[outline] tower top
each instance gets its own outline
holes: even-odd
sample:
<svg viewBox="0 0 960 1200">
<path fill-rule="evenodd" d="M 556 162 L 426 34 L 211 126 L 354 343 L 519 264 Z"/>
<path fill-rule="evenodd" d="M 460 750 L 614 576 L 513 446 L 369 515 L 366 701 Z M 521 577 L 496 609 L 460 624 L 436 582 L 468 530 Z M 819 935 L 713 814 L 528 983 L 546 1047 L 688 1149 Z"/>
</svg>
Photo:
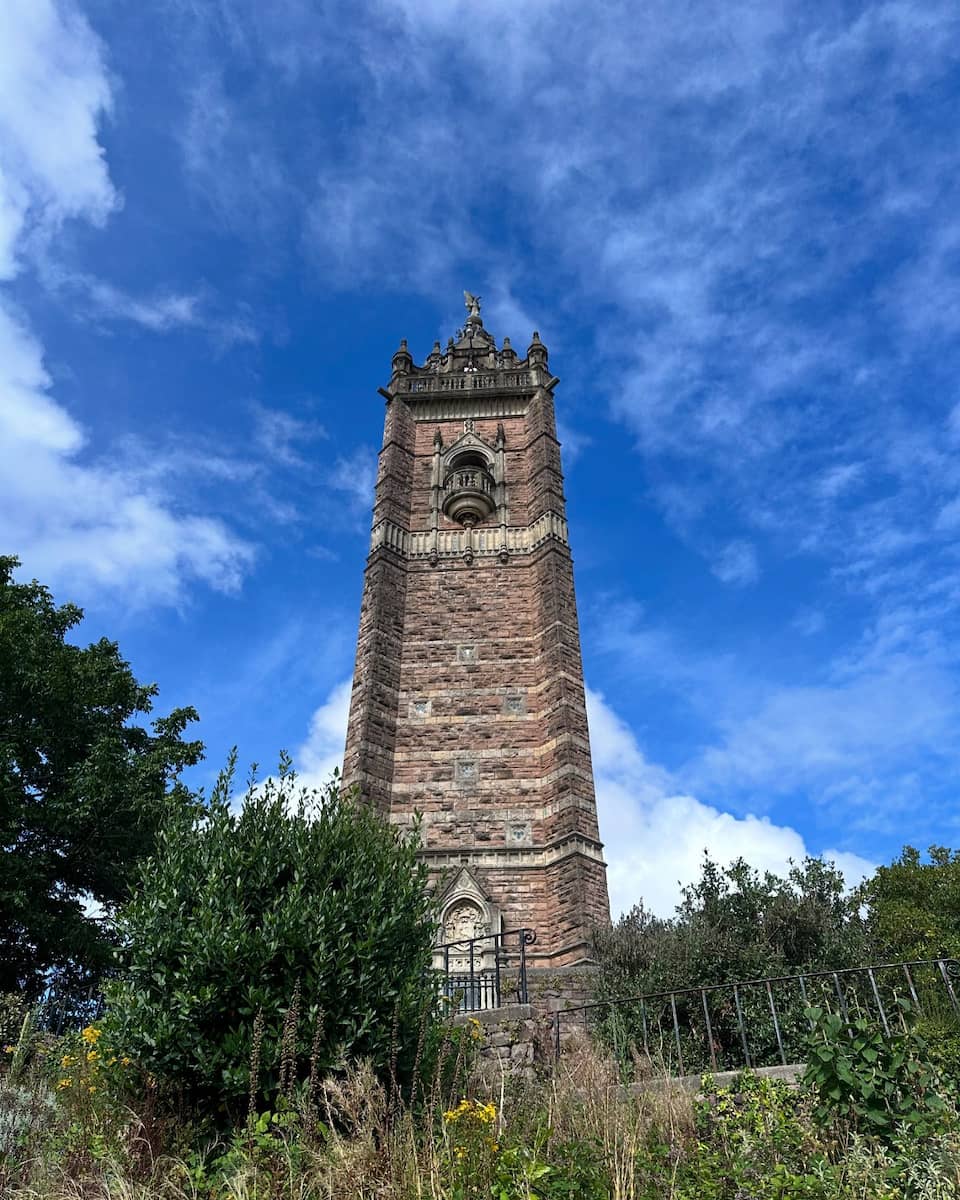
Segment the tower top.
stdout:
<svg viewBox="0 0 960 1200">
<path fill-rule="evenodd" d="M 429 379 L 441 376 L 503 372 L 537 372 L 537 379 L 528 374 L 522 381 L 518 375 L 500 381 L 508 388 L 519 386 L 554 386 L 547 365 L 548 352 L 535 330 L 526 359 L 519 358 L 508 337 L 503 338 L 502 345 L 498 347 L 496 339 L 483 325 L 480 296 L 464 290 L 464 304 L 467 314 L 464 325 L 448 341 L 444 351 L 437 340 L 422 365 L 417 365 L 408 350 L 406 338 L 402 340 L 392 362 L 393 372 L 389 394 L 432 391 Z M 486 386 L 495 386 L 492 381 Z"/>
</svg>

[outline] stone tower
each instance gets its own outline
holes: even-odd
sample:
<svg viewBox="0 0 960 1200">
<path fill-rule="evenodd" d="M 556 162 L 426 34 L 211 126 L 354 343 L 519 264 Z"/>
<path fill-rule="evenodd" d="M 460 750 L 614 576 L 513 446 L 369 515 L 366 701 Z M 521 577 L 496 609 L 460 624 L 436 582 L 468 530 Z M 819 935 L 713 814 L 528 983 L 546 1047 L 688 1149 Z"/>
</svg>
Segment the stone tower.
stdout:
<svg viewBox="0 0 960 1200">
<path fill-rule="evenodd" d="M 438 341 L 422 366 L 415 365 L 404 340 L 393 358 L 379 465 L 344 764 L 344 781 L 396 823 L 406 825 L 421 813 L 423 852 L 440 889 L 445 940 L 528 926 L 538 933 L 528 961 L 537 966 L 568 966 L 587 959 L 591 927 L 610 921 L 605 871 L 598 831 L 575 598 L 553 399 L 556 384 L 538 333 L 521 361 L 505 337 L 501 349 L 482 324 L 478 299 L 466 292 L 466 326 L 442 351 Z"/>
</svg>

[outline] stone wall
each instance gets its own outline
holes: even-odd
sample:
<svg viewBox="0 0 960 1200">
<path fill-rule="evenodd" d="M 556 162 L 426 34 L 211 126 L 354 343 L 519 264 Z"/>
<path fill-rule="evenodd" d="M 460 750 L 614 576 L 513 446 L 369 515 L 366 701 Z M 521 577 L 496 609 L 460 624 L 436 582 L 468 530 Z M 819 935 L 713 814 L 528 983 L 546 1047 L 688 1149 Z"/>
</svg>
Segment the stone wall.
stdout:
<svg viewBox="0 0 960 1200">
<path fill-rule="evenodd" d="M 536 1012 L 544 1014 L 589 1003 L 594 999 L 594 982 L 597 968 L 590 963 L 568 968 L 530 968 L 527 973 L 529 1002 Z"/>
<path fill-rule="evenodd" d="M 478 1048 L 480 1073 L 494 1081 L 500 1076 L 520 1073 L 530 1075 L 552 1068 L 554 1057 L 552 1034 L 552 1019 L 549 1015 L 537 1014 L 531 1005 L 511 1005 L 499 1009 L 459 1015 L 453 1019 L 455 1024 L 473 1026 L 479 1030 Z"/>
</svg>

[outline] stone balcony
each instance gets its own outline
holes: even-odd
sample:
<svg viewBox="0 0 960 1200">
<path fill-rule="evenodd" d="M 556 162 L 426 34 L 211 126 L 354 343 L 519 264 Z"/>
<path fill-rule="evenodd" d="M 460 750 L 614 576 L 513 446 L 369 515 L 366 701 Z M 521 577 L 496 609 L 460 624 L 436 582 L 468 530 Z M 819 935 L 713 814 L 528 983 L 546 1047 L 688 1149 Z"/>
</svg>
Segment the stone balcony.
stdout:
<svg viewBox="0 0 960 1200">
<path fill-rule="evenodd" d="M 496 506 L 494 482 L 489 473 L 479 467 L 457 468 L 447 477 L 442 496 L 442 510 L 448 518 L 466 526 L 473 526 L 481 523 L 494 512 Z"/>
</svg>

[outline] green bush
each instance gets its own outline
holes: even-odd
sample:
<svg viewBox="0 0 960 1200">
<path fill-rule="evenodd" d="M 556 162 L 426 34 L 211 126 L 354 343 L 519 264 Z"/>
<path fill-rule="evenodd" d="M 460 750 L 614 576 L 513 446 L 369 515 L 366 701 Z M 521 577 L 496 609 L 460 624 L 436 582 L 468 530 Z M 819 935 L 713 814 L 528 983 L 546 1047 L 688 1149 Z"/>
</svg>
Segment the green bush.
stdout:
<svg viewBox="0 0 960 1200">
<path fill-rule="evenodd" d="M 703 1094 L 695 1106 L 697 1141 L 687 1149 L 679 1165 L 677 1196 L 706 1200 L 730 1196 L 786 1200 L 825 1200 L 836 1195 L 837 1172 L 813 1138 L 806 1096 L 783 1081 L 743 1071 L 727 1087 L 717 1088 L 709 1075 L 703 1078 Z"/>
<path fill-rule="evenodd" d="M 929 1137 L 946 1129 L 950 1105 L 946 1097 L 950 1089 L 931 1064 L 929 1051 L 922 1037 L 904 1021 L 904 1028 L 883 1029 L 877 1021 L 862 1017 L 848 1020 L 817 1007 L 806 1010 L 812 1025 L 804 1082 L 815 1089 L 819 1102 L 814 1114 L 822 1126 L 846 1124 L 890 1143 L 906 1127 L 914 1137 Z M 903 1018 L 912 1015 L 908 1001 L 899 1001 Z"/>
<path fill-rule="evenodd" d="M 598 967 L 595 979 L 595 999 L 602 1001 L 833 968 L 869 961 L 858 907 L 846 894 L 842 875 L 831 863 L 809 857 L 782 877 L 756 870 L 741 859 L 724 868 L 705 856 L 699 880 L 683 889 L 683 900 L 672 919 L 657 917 L 638 905 L 611 928 L 597 930 L 593 944 Z M 674 997 L 682 1047 L 677 1055 L 672 1006 L 668 1000 L 601 1007 L 595 1016 L 597 1038 L 629 1066 L 646 1042 L 654 1059 L 683 1074 L 711 1068 L 711 1043 L 718 1069 L 733 1068 L 743 1062 L 741 1035 L 732 990 L 709 994 L 711 1037 L 705 1028 L 702 997 L 697 993 Z M 778 1036 L 771 1020 L 768 995 L 763 987 L 741 988 L 739 1000 L 749 1033 L 753 1065 L 768 1065 L 779 1061 Z M 799 988 L 780 985 L 777 994 L 781 1037 L 789 1054 L 798 1053 L 805 1040 L 804 999 Z"/>
<path fill-rule="evenodd" d="M 136 897 L 122 910 L 117 924 L 122 943 L 122 978 L 109 989 L 107 1020 L 113 1039 L 163 1082 L 175 1084 L 189 1100 L 214 1102 L 231 1114 L 308 1076 L 340 1067 L 349 1058 L 369 1057 L 379 1068 L 409 1073 L 422 1022 L 431 1019 L 433 1000 L 430 969 L 435 920 L 425 867 L 417 861 L 416 844 L 332 784 L 321 798 L 298 789 L 285 761 L 277 778 L 250 787 L 240 808 L 231 807 L 232 761 L 200 820 L 177 817 L 162 832 L 158 853 L 145 865 Z M 257 1080 L 251 1096 L 251 1063 Z"/>
</svg>

